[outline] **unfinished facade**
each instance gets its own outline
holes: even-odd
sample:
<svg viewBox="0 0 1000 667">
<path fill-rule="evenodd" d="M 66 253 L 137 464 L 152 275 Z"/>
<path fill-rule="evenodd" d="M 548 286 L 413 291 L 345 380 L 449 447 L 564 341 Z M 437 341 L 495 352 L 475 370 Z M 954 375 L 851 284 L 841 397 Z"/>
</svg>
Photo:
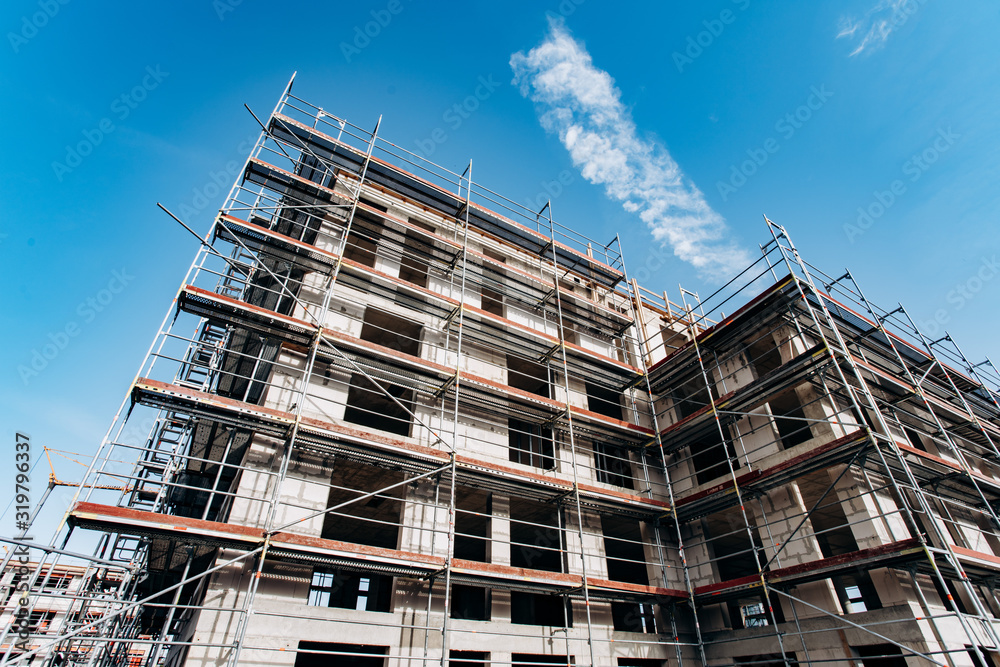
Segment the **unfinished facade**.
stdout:
<svg viewBox="0 0 1000 667">
<path fill-rule="evenodd" d="M 830 665 L 987 667 L 1000 648 L 1000 603 L 994 585 L 1000 570 L 1000 406 L 993 364 L 970 364 L 951 339 L 926 340 L 902 308 L 886 312 L 867 302 L 850 273 L 833 279 L 801 260 L 784 229 L 768 221 L 769 240 L 756 264 L 706 299 L 682 290 L 679 306 L 630 282 L 619 243 L 597 244 L 552 221 L 551 207 L 532 212 L 473 182 L 471 171 L 451 173 L 292 95 L 288 86 L 196 257 L 61 531 L 40 561 L 38 573 L 98 537 L 71 612 L 38 634 L 37 651 L 7 651 L 4 660 L 19 665 L 58 649 L 75 664 L 124 666 L 141 646 L 145 665 L 330 667 L 341 665 Z M 110 595 L 118 606 L 88 627 L 87 606 Z M 102 585 L 109 567 L 118 574 L 113 592 Z"/>
</svg>

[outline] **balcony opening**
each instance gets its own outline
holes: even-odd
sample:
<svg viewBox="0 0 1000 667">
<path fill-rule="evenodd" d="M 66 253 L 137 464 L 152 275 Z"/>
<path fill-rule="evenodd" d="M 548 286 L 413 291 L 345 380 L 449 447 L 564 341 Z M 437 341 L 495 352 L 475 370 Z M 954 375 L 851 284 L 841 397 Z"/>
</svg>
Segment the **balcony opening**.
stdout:
<svg viewBox="0 0 1000 667">
<path fill-rule="evenodd" d="M 449 653 L 449 667 L 485 667 L 489 665 L 490 657 L 490 653 L 481 651 L 461 651 L 451 650 Z"/>
<path fill-rule="evenodd" d="M 609 580 L 649 586 L 649 581 L 646 568 L 646 560 L 639 520 L 606 516 L 601 516 L 603 539 Z"/>
<path fill-rule="evenodd" d="M 331 607 L 362 611 L 391 612 L 391 601 L 393 590 L 393 577 L 385 575 L 364 573 L 364 574 L 326 568 L 314 568 L 307 601 L 308 606 Z"/>
<path fill-rule="evenodd" d="M 749 655 L 751 656 L 740 656 L 735 658 L 735 664 L 740 667 L 786 667 L 786 662 L 785 657 L 787 657 L 787 667 L 797 667 L 798 665 L 796 654 L 793 652 L 786 652 L 784 656 L 780 653 Z"/>
<path fill-rule="evenodd" d="M 418 286 L 426 288 L 428 284 L 429 270 L 429 258 L 433 257 L 433 246 L 424 236 L 413 230 L 407 230 L 405 236 L 404 246 L 400 264 L 399 278 Z M 410 218 L 409 223 L 430 232 L 434 232 L 434 227 L 423 222 Z"/>
<path fill-rule="evenodd" d="M 555 467 L 553 433 L 551 429 L 527 422 L 511 417 L 508 421 L 509 451 L 509 461 L 550 470 Z M 550 377 L 549 370 L 546 366 L 509 354 L 506 356 L 507 370 L 507 384 L 511 387 L 550 399 Z"/>
<path fill-rule="evenodd" d="M 554 447 L 552 429 L 511 418 L 508 421 L 508 445 L 509 461 L 520 464 L 545 469 L 551 469 L 555 468 Z"/>
<path fill-rule="evenodd" d="M 457 487 L 456 492 L 456 503 L 454 557 L 460 559 L 482 562 L 490 562 L 489 555 L 490 538 L 489 534 L 491 509 L 490 494 L 484 491 L 467 487 Z"/>
<path fill-rule="evenodd" d="M 588 293 L 588 289 L 583 285 L 580 278 L 574 275 L 572 279 L 565 277 L 559 279 L 559 285 L 561 290 L 566 293 L 579 294 L 581 289 L 584 293 Z"/>
<path fill-rule="evenodd" d="M 977 651 L 972 645 L 966 645 L 965 647 L 974 667 L 997 667 L 998 663 L 998 654 L 996 649 L 991 649 L 984 646 L 979 646 Z M 982 656 L 986 657 L 985 661 Z"/>
<path fill-rule="evenodd" d="M 414 356 L 418 356 L 421 342 L 422 328 L 421 324 L 372 308 L 367 308 L 365 312 L 360 337 L 363 340 L 377 344 L 393 350 Z"/>
<path fill-rule="evenodd" d="M 389 650 L 389 646 L 379 646 L 356 644 L 304 641 L 299 641 L 295 660 L 294 667 L 384 667 Z"/>
<path fill-rule="evenodd" d="M 381 239 L 384 223 L 381 219 L 359 208 L 355 214 L 343 253 L 344 258 L 372 268 L 375 268 L 378 245 Z M 384 211 L 384 207 L 379 207 Z"/>
<path fill-rule="evenodd" d="M 781 355 L 770 332 L 766 332 L 759 337 L 744 344 L 748 363 L 754 372 L 755 380 L 760 379 L 781 366 Z"/>
<path fill-rule="evenodd" d="M 344 258 L 372 268 L 375 268 L 378 237 L 363 235 L 353 230 L 347 236 L 347 244 L 343 254 Z"/>
<path fill-rule="evenodd" d="M 396 549 L 397 545 L 404 487 L 398 487 L 347 505 L 325 515 L 322 533 L 323 538 L 378 547 Z M 402 473 L 366 465 L 341 458 L 336 458 L 326 507 L 333 507 L 357 497 L 403 481 L 404 477 Z"/>
<path fill-rule="evenodd" d="M 575 664 L 575 656 L 540 654 L 530 654 L 516 653 L 512 655 L 512 666 L 528 666 L 549 664 L 564 665 L 571 665 Z"/>
<path fill-rule="evenodd" d="M 936 592 L 940 599 L 942 606 L 944 606 L 950 611 L 952 610 L 951 603 L 962 613 L 969 613 L 966 605 L 964 596 L 958 590 L 953 581 L 945 579 L 945 587 L 942 587 L 936 577 L 930 577 L 930 580 L 934 586 Z"/>
<path fill-rule="evenodd" d="M 564 600 L 562 596 L 511 591 L 511 622 L 514 624 L 533 625 L 555 627 L 566 627 L 566 609 Z"/>
<path fill-rule="evenodd" d="M 773 595 L 769 599 L 761 594 L 757 596 L 741 598 L 727 601 L 724 606 L 729 615 L 729 623 L 731 628 L 735 630 L 746 628 L 763 628 L 769 626 L 772 622 L 780 624 L 785 622 L 785 615 L 780 603 Z"/>
<path fill-rule="evenodd" d="M 482 310 L 500 317 L 504 317 L 504 297 L 501 290 L 505 277 L 501 269 L 497 269 L 489 262 L 483 262 L 483 270 L 481 288 L 481 306 Z M 488 249 L 484 249 L 482 254 L 502 264 L 506 262 L 505 257 Z"/>
<path fill-rule="evenodd" d="M 414 405 L 414 392 L 410 389 L 380 381 L 381 389 L 360 373 L 354 373 L 351 377 L 346 406 L 344 420 L 351 423 L 403 436 L 409 436 L 412 423 L 411 415 Z"/>
<path fill-rule="evenodd" d="M 860 660 L 864 667 L 906 667 L 907 664 L 900 648 L 892 644 L 876 644 L 865 646 L 851 646 L 852 650 Z"/>
<path fill-rule="evenodd" d="M 549 370 L 547 366 L 516 356 L 508 354 L 506 358 L 507 370 L 507 384 L 511 387 L 551 399 L 550 385 L 551 381 Z"/>
<path fill-rule="evenodd" d="M 660 331 L 660 336 L 662 343 L 662 348 L 664 356 L 670 355 L 686 342 L 686 340 L 682 333 L 677 331 L 672 328 L 671 324 L 662 324 Z M 655 351 L 654 341 L 650 340 L 651 351 Z"/>
<path fill-rule="evenodd" d="M 506 256 L 487 247 L 485 247 L 481 250 L 483 255 L 500 263 L 506 264 Z"/>
<path fill-rule="evenodd" d="M 564 313 L 560 338 L 568 344 L 580 346 L 581 342 L 580 325 L 568 319 Z"/>
<path fill-rule="evenodd" d="M 563 563 L 562 552 L 564 548 L 559 509 L 551 504 L 520 498 L 510 498 L 510 518 L 511 566 L 556 572 L 563 572 Z"/>
<path fill-rule="evenodd" d="M 771 399 L 769 403 L 780 438 L 782 448 L 787 449 L 807 441 L 812 438 L 811 428 L 805 417 L 801 403 L 795 390 L 791 389 Z"/>
<path fill-rule="evenodd" d="M 504 317 L 504 312 L 503 295 L 499 292 L 484 285 L 481 287 L 481 298 L 482 310 L 500 317 Z"/>
<path fill-rule="evenodd" d="M 602 443 L 594 443 L 593 447 L 596 476 L 598 482 L 630 489 L 634 488 L 633 482 L 631 461 L 628 449 L 623 447 Z"/>
<path fill-rule="evenodd" d="M 655 658 L 640 658 L 620 657 L 617 662 L 618 667 L 666 667 L 668 664 L 667 660 L 663 660 Z"/>
<path fill-rule="evenodd" d="M 674 389 L 671 395 L 673 399 L 678 421 L 682 420 L 704 408 L 710 404 L 714 397 L 714 392 L 705 387 L 702 379 L 698 378 Z"/>
<path fill-rule="evenodd" d="M 809 518 L 823 557 L 828 558 L 858 551 L 858 546 L 842 506 L 838 499 L 836 491 L 832 490 L 821 500 L 822 494 L 828 488 L 830 480 L 828 473 L 823 471 L 805 476 L 799 480 L 798 485 L 805 507 L 812 510 Z"/>
<path fill-rule="evenodd" d="M 927 451 L 926 447 L 920 435 L 915 430 L 908 427 L 904 427 L 904 432 L 909 442 L 913 447 L 925 452 Z"/>
<path fill-rule="evenodd" d="M 358 200 L 360 204 L 363 204 L 376 210 L 383 213 L 387 213 L 389 208 L 371 199 L 364 196 L 360 196 Z"/>
<path fill-rule="evenodd" d="M 743 628 L 766 627 L 770 622 L 766 607 L 763 602 L 757 601 L 746 603 L 741 602 L 739 605 L 739 613 Z"/>
<path fill-rule="evenodd" d="M 772 615 L 773 621 L 779 624 L 784 623 L 785 619 L 780 602 L 773 595 L 768 603 L 763 595 L 732 600 L 725 603 L 729 616 L 731 627 L 735 629 L 768 627 L 772 624 Z"/>
<path fill-rule="evenodd" d="M 859 411 L 854 405 L 850 405 L 850 410 L 851 414 L 857 424 L 865 424 L 872 432 L 879 433 L 880 429 L 876 424 L 876 422 L 872 415 L 872 411 L 865 407 L 864 407 Z"/>
<path fill-rule="evenodd" d="M 450 616 L 455 619 L 485 621 L 491 620 L 491 591 L 487 588 L 454 584 L 451 589 L 450 608 Z"/>
<path fill-rule="evenodd" d="M 747 532 L 747 528 L 742 522 L 742 517 L 733 517 L 726 513 L 719 513 L 706 518 L 704 523 L 706 539 L 714 555 L 715 563 L 719 573 L 719 581 L 727 581 L 758 574 L 758 565 L 755 556 L 755 549 L 763 548 L 755 526 L 750 526 L 750 536 Z"/>
<path fill-rule="evenodd" d="M 655 618 L 654 605 L 648 603 L 611 602 L 613 626 L 616 631 L 654 634 L 658 632 Z"/>
<path fill-rule="evenodd" d="M 587 381 L 585 385 L 587 397 L 588 410 L 615 419 L 619 420 L 623 419 L 623 414 L 621 402 L 623 396 L 621 392 L 610 389 Z"/>
<path fill-rule="evenodd" d="M 734 444 L 729 440 L 721 441 L 716 433 L 709 437 L 690 444 L 691 462 L 694 468 L 698 484 L 704 484 L 721 476 L 730 474 L 730 464 L 734 471 L 740 469 L 741 463 L 736 454 Z"/>
<path fill-rule="evenodd" d="M 882 608 L 879 597 L 868 572 L 860 571 L 855 573 L 835 576 L 831 578 L 845 614 L 849 614 L 865 612 Z"/>
<path fill-rule="evenodd" d="M 413 390 L 403 386 L 392 384 L 382 377 L 378 383 L 382 389 L 362 374 L 357 372 L 352 374 L 346 403 L 344 419 L 348 422 L 405 436 L 410 436 L 415 394 Z M 372 308 L 367 308 L 365 313 L 360 335 L 361 339 L 413 356 L 419 356 L 422 325 Z"/>
</svg>

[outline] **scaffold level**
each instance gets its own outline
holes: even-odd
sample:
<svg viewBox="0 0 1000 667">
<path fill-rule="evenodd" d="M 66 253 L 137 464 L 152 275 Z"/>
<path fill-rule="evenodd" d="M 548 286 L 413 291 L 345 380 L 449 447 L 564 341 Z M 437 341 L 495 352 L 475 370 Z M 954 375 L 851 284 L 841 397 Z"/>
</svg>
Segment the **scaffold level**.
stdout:
<svg viewBox="0 0 1000 667">
<path fill-rule="evenodd" d="M 886 311 L 870 303 L 849 271 L 835 278 L 804 261 L 784 228 L 765 218 L 769 239 L 752 265 L 705 299 L 682 288 L 676 303 L 630 280 L 619 241 L 596 243 L 553 219 L 552 202 L 533 212 L 472 180 L 472 164 L 455 174 L 292 94 L 289 82 L 199 250 L 64 520 L 48 545 L 37 545 L 29 574 L 4 562 L 3 665 L 145 667 L 513 665 L 730 666 L 1000 667 L 1000 396 L 995 365 L 970 362 L 951 337 L 928 340 L 902 306 Z M 30 643 L 19 643 L 11 632 L 14 590 L 30 592 Z"/>
</svg>

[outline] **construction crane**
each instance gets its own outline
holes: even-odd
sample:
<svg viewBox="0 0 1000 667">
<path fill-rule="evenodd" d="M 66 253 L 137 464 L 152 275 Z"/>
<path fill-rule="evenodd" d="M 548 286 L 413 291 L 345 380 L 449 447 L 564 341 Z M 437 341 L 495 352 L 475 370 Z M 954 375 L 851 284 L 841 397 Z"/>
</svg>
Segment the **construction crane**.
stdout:
<svg viewBox="0 0 1000 667">
<path fill-rule="evenodd" d="M 62 481 L 56 477 L 50 453 L 54 452 L 70 461 L 86 467 L 81 461 L 71 458 L 67 454 L 75 456 L 85 456 L 78 453 L 56 450 L 43 446 L 44 452 L 50 468 L 48 479 L 48 484 L 43 494 L 31 513 L 27 521 L 27 526 L 31 526 L 51 492 L 57 486 L 81 487 L 83 482 L 74 483 Z M 4 544 L 3 548 L 5 552 L 0 565 L 0 572 L 5 572 L 14 552 Z M 129 486 L 100 485 L 93 485 L 88 488 L 128 492 L 133 488 Z"/>
<path fill-rule="evenodd" d="M 51 459 L 50 452 L 54 452 L 58 455 L 80 465 L 87 466 L 83 463 L 66 455 L 83 456 L 81 454 L 59 450 L 54 450 L 46 446 L 42 446 L 44 451 L 50 468 L 49 479 L 48 477 L 49 487 L 46 492 L 57 486 L 63 486 L 80 487 L 82 482 L 73 483 L 60 480 L 56 477 L 53 464 Z M 111 490 L 127 492 L 132 490 L 132 486 L 96 485 L 92 485 L 88 488 L 107 490 Z"/>
</svg>

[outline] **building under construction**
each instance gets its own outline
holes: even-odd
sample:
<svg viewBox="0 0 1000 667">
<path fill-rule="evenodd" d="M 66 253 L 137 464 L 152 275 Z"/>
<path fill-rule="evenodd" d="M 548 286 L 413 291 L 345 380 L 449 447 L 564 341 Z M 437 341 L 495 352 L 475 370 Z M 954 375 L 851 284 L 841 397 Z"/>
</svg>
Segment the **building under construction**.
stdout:
<svg viewBox="0 0 1000 667">
<path fill-rule="evenodd" d="M 145 667 L 517 665 L 683 666 L 782 665 L 1000 667 L 1000 408 L 996 367 L 969 361 L 950 337 L 929 341 L 902 307 L 886 311 L 868 301 L 850 273 L 827 275 L 801 258 L 784 229 L 768 220 L 760 257 L 717 292 L 701 297 L 683 289 L 674 302 L 631 281 L 618 238 L 605 245 L 553 220 L 551 205 L 534 212 L 474 182 L 471 166 L 455 174 L 293 95 L 288 85 L 199 250 L 60 530 L 49 545 L 35 550 L 31 590 L 38 600 L 59 593 L 49 579 L 65 561 L 83 568 L 64 613 L 32 636 L 32 650 L 19 650 L 4 631 L 4 664 L 128 666 L 139 656 Z"/>
</svg>

